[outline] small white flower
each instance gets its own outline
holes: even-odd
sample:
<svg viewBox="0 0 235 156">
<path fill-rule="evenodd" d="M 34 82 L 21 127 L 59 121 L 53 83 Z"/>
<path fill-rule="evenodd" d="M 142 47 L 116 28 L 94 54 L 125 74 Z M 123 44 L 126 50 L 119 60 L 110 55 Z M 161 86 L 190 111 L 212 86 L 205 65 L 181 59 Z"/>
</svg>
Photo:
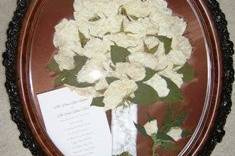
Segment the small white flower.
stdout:
<svg viewBox="0 0 235 156">
<path fill-rule="evenodd" d="M 172 128 L 171 128 L 167 134 L 169 136 L 170 136 L 173 140 L 178 141 L 182 138 L 182 134 L 183 130 L 179 127 L 174 127 Z"/>
<path fill-rule="evenodd" d="M 169 93 L 170 91 L 168 87 L 167 86 L 167 82 L 161 77 L 157 74 L 155 74 L 151 79 L 143 83 L 147 84 L 152 87 L 156 90 L 160 98 L 161 97 L 166 97 Z"/>
<path fill-rule="evenodd" d="M 150 136 L 153 134 L 158 132 L 158 129 L 157 120 L 153 120 L 151 121 L 146 123 L 144 126 L 145 129 L 147 134 Z"/>
<path fill-rule="evenodd" d="M 106 110 L 113 109 L 117 107 L 118 105 L 122 104 L 123 100 L 128 97 L 137 90 L 138 87 L 134 80 L 117 80 L 110 84 L 110 85 L 107 90 L 106 90 L 104 94 L 104 98 L 103 103 L 104 101 Z"/>
</svg>

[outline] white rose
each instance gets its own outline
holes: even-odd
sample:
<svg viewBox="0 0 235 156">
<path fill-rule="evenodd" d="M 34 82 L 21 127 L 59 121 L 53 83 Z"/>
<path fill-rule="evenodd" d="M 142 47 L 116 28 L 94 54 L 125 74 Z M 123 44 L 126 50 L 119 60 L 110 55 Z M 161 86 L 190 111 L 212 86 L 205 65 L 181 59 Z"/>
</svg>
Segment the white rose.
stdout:
<svg viewBox="0 0 235 156">
<path fill-rule="evenodd" d="M 149 15 L 150 13 L 151 3 L 139 1 L 133 0 L 128 1 L 126 4 L 125 3 L 123 7 L 125 8 L 128 14 L 133 15 L 139 17 L 145 17 Z"/>
<path fill-rule="evenodd" d="M 171 50 L 167 57 L 168 57 L 168 58 L 173 64 L 178 65 L 183 65 L 187 62 L 187 58 L 185 56 L 181 51 L 177 50 Z"/>
<path fill-rule="evenodd" d="M 167 67 L 168 66 L 172 64 L 169 60 L 169 58 L 165 55 L 163 55 L 157 58 L 158 62 L 158 66 L 157 66 L 156 70 L 159 71 L 166 69 Z"/>
<path fill-rule="evenodd" d="M 150 19 L 146 18 L 142 19 L 142 18 L 137 21 L 129 22 L 127 22 L 125 31 L 131 32 L 136 34 L 140 37 L 145 37 L 147 33 L 148 34 L 157 34 L 159 30 L 159 28 L 157 24 L 156 26 L 153 22 L 152 23 Z"/>
<path fill-rule="evenodd" d="M 78 22 L 79 30 L 81 31 L 87 36 L 93 37 L 92 36 L 104 37 L 106 33 L 115 33 L 119 31 L 120 31 L 121 24 L 123 19 L 123 16 L 118 15 L 107 17 L 102 14 L 101 15 L 97 14 L 90 15 L 84 19 L 83 15 L 80 13 L 75 12 L 74 14 L 77 24 Z M 95 18 L 93 17 L 98 16 L 100 19 L 94 22 L 90 22 L 89 20 L 90 19 Z M 89 19 L 87 19 L 88 17 Z"/>
<path fill-rule="evenodd" d="M 129 96 L 136 91 L 138 87 L 134 80 L 117 80 L 110 84 L 110 85 L 106 91 L 105 91 L 104 95 L 104 99 L 103 101 L 105 105 L 106 110 L 112 109 L 116 108 L 120 103 L 121 105 L 124 99 L 125 98 Z"/>
<path fill-rule="evenodd" d="M 150 136 L 153 134 L 158 132 L 158 129 L 157 120 L 153 120 L 151 121 L 146 123 L 144 126 L 145 129 L 147 134 Z"/>
<path fill-rule="evenodd" d="M 151 3 L 151 14 L 156 14 L 156 12 L 158 12 L 161 14 L 158 16 L 167 15 L 172 15 L 172 10 L 166 6 L 168 5 L 168 4 L 166 0 L 148 0 L 149 3 Z"/>
<path fill-rule="evenodd" d="M 98 91 L 100 91 L 104 89 L 108 88 L 108 84 L 106 80 L 104 78 L 100 80 L 98 80 L 100 81 L 95 84 L 95 89 Z"/>
<path fill-rule="evenodd" d="M 113 43 L 110 41 L 106 39 L 105 40 L 101 40 L 96 38 L 91 38 L 93 39 L 89 40 L 84 48 L 84 55 L 88 57 L 89 58 L 103 57 L 104 60 L 106 58 L 105 54 L 109 52 L 107 51 L 110 51 L 110 47 Z"/>
<path fill-rule="evenodd" d="M 137 62 L 141 64 L 146 67 L 148 67 L 152 69 L 154 69 L 158 66 L 158 62 L 155 56 L 154 55 L 142 52 L 135 52 L 137 53 L 132 53 L 129 57 L 130 62 Z"/>
<path fill-rule="evenodd" d="M 150 50 L 152 48 L 154 47 L 157 46 L 159 47 L 161 43 L 156 37 L 146 37 L 144 40 L 144 42 Z"/>
<path fill-rule="evenodd" d="M 74 65 L 74 61 L 73 57 L 69 56 L 67 56 L 63 54 L 57 53 L 59 54 L 54 55 L 54 58 L 58 65 L 59 65 L 59 69 L 62 71 L 63 69 L 70 70 L 74 68 L 75 67 Z"/>
<path fill-rule="evenodd" d="M 105 72 L 102 66 L 102 61 L 94 59 L 92 59 L 88 61 L 87 62 L 82 68 L 81 71 L 80 70 L 77 76 L 77 81 L 80 82 L 84 82 L 93 83 L 99 80 L 105 76 Z"/>
<path fill-rule="evenodd" d="M 180 89 L 183 83 L 183 74 L 180 74 L 173 70 L 173 65 L 174 64 L 170 65 L 164 70 L 158 73 L 158 74 L 166 77 L 173 81 Z"/>
<path fill-rule="evenodd" d="M 133 62 L 135 63 L 117 63 L 116 65 L 116 69 L 113 75 L 116 77 L 120 78 L 121 80 L 122 78 L 127 79 L 128 77 L 126 76 L 129 76 L 132 80 L 137 81 L 139 81 L 145 78 L 145 70 L 144 66 L 140 65 L 142 64 L 137 63 Z"/>
<path fill-rule="evenodd" d="M 185 21 L 181 18 L 174 16 L 175 17 L 171 16 L 167 16 L 166 18 L 162 18 L 159 22 L 159 35 L 165 35 L 163 36 L 173 37 L 179 35 L 183 35 L 183 34 L 185 30 L 187 25 Z"/>
<path fill-rule="evenodd" d="M 84 19 L 84 17 L 79 17 L 83 15 L 81 13 L 75 12 L 74 14 L 76 21 L 77 24 L 80 31 L 81 32 L 87 37 L 89 38 L 93 36 L 97 36 L 102 37 L 107 31 L 107 19 L 102 15 L 98 15 L 101 18 L 100 19 L 94 22 L 91 22 L 88 20 L 94 17 L 98 14 L 95 14 L 89 15 L 89 19 Z M 87 16 L 86 18 L 88 18 Z"/>
<path fill-rule="evenodd" d="M 101 13 L 106 15 L 107 16 L 112 16 L 116 14 L 118 12 L 113 10 L 118 10 L 118 9 L 120 5 L 114 1 L 106 0 L 98 0 L 100 1 L 94 0 L 75 0 L 74 5 L 74 10 L 77 12 L 85 12 L 85 10 L 88 10 L 86 11 L 94 14 L 97 13 Z M 110 9 L 111 8 L 113 9 Z"/>
<path fill-rule="evenodd" d="M 178 141 L 182 138 L 182 134 L 183 130 L 179 127 L 174 127 L 172 128 L 171 128 L 167 134 L 169 136 L 170 136 L 173 140 Z"/>
<path fill-rule="evenodd" d="M 114 15 L 116 16 L 112 16 L 106 19 L 106 21 L 105 25 L 106 31 L 105 33 L 111 32 L 109 33 L 115 33 L 119 31 L 120 31 L 121 25 L 123 18 L 123 16 L 119 15 Z M 111 8 L 110 10 L 112 10 Z"/>
<path fill-rule="evenodd" d="M 55 26 L 55 32 L 53 41 L 55 46 L 58 47 L 62 47 L 67 45 L 68 44 L 75 43 L 73 44 L 79 43 L 78 31 L 78 27 L 75 21 L 71 20 L 63 19 L 59 24 Z"/>
<path fill-rule="evenodd" d="M 81 46 L 80 42 L 70 42 L 68 43 L 62 47 L 60 47 L 58 53 L 68 56 L 72 57 L 76 55 L 74 54 L 82 55 L 83 57 L 84 51 L 84 50 Z"/>
<path fill-rule="evenodd" d="M 172 41 L 172 48 L 173 50 L 177 50 L 181 52 L 182 52 L 182 53 L 188 60 L 191 56 L 192 52 L 192 47 L 188 39 L 183 36 L 176 36 L 178 37 L 174 37 Z"/>
<path fill-rule="evenodd" d="M 134 36 L 135 35 L 127 35 L 123 33 L 120 33 L 116 34 L 108 35 L 106 38 L 111 41 L 115 42 L 117 45 L 125 48 L 134 47 L 138 46 L 140 40 L 139 38 Z"/>
<path fill-rule="evenodd" d="M 93 12 L 89 10 L 84 7 L 85 8 L 83 8 L 78 11 L 76 11 L 73 13 L 75 21 L 78 23 L 80 22 L 78 21 L 80 21 L 84 22 L 88 24 L 88 20 L 95 16 L 96 15 L 98 15 Z"/>
<path fill-rule="evenodd" d="M 167 84 L 166 80 L 165 80 L 157 74 L 155 74 L 152 78 L 145 82 L 144 83 L 154 88 L 157 92 L 160 98 L 161 97 L 166 97 L 168 95 L 170 91 L 168 87 L 167 88 Z"/>
</svg>

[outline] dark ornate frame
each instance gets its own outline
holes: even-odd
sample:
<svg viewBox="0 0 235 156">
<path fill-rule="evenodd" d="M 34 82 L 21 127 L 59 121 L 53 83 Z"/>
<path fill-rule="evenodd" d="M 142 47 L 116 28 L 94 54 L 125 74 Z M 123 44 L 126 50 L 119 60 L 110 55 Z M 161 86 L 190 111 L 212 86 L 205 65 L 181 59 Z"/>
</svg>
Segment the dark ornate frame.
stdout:
<svg viewBox="0 0 235 156">
<path fill-rule="evenodd" d="M 5 85 L 8 93 L 11 107 L 10 114 L 11 112 L 12 119 L 17 125 L 20 132 L 19 138 L 23 142 L 23 146 L 31 151 L 33 155 L 38 156 L 42 156 L 43 152 L 41 148 L 34 139 L 32 134 L 29 128 L 24 116 L 17 85 L 16 66 L 16 54 L 18 43 L 18 39 L 23 19 L 28 7 L 30 0 L 17 0 L 17 7 L 12 20 L 9 25 L 7 33 L 6 51 L 3 54 L 3 64 L 6 69 L 6 81 Z M 234 76 L 233 61 L 232 55 L 234 54 L 233 44 L 230 38 L 229 33 L 227 29 L 227 22 L 224 14 L 221 10 L 219 4 L 216 0 L 206 0 L 208 7 L 211 11 L 220 40 L 222 54 L 223 60 L 223 71 L 224 69 L 223 80 L 224 84 L 223 85 L 221 99 L 221 103 L 218 110 L 219 110 L 215 121 L 214 127 L 202 150 L 200 151 L 199 156 L 207 156 L 211 154 L 217 143 L 221 142 L 224 135 L 225 135 L 224 126 L 228 115 L 231 111 L 232 102 L 231 98 L 232 88 L 232 84 L 234 80 Z"/>
</svg>

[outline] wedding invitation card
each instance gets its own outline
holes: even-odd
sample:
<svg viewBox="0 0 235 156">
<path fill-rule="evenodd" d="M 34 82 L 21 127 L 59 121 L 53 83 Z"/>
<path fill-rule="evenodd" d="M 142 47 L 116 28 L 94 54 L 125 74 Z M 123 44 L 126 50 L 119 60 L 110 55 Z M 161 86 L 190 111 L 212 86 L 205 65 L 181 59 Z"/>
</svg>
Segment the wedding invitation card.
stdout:
<svg viewBox="0 0 235 156">
<path fill-rule="evenodd" d="M 105 112 L 102 108 L 98 107 L 90 106 L 92 99 L 90 98 L 80 96 L 70 90 L 68 87 L 63 88 L 44 93 L 38 95 L 38 98 L 40 106 L 47 132 L 52 141 L 65 156 L 112 156 L 112 139 L 107 119 Z"/>
</svg>

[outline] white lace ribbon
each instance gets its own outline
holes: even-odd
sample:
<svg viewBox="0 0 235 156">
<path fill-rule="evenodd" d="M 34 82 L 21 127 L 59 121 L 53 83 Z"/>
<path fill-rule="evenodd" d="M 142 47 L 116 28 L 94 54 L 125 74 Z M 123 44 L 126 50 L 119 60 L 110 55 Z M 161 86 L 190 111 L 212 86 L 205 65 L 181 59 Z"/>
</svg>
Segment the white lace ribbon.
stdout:
<svg viewBox="0 0 235 156">
<path fill-rule="evenodd" d="M 113 110 L 112 113 L 112 122 L 111 126 L 112 132 L 112 153 L 113 155 L 117 155 L 122 153 L 125 152 L 129 152 L 132 156 L 136 156 L 137 154 L 136 148 L 137 134 L 137 130 L 134 124 L 134 121 L 136 124 L 137 120 L 137 105 L 135 104 L 133 104 L 128 107 L 122 108 L 124 107 L 119 107 Z"/>
</svg>

